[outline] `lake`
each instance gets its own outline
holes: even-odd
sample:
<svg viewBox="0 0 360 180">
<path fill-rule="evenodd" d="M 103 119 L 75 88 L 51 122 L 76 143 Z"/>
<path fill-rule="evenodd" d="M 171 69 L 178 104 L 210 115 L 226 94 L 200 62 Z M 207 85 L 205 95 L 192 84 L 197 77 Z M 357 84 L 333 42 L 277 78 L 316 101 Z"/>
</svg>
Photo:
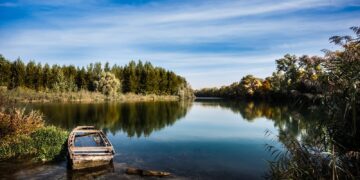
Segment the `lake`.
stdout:
<svg viewBox="0 0 360 180">
<path fill-rule="evenodd" d="M 135 176 L 123 176 L 123 168 L 128 166 L 146 169 L 152 169 L 171 172 L 178 179 L 262 179 L 268 169 L 268 161 L 272 159 L 271 153 L 266 150 L 267 143 L 281 149 L 280 143 L 276 141 L 278 133 L 285 133 L 290 136 L 300 136 L 307 133 L 306 129 L 314 122 L 321 118 L 321 112 L 315 108 L 306 108 L 300 112 L 299 107 L 286 105 L 235 101 L 228 101 L 217 99 L 205 99 L 192 102 L 158 102 L 124 103 L 78 104 L 38 104 L 26 105 L 31 109 L 36 109 L 43 112 L 47 123 L 59 127 L 70 130 L 78 125 L 94 125 L 102 130 L 107 134 L 115 149 L 116 153 L 114 160 L 114 166 L 104 169 L 76 172 L 67 169 L 66 162 L 62 162 L 46 164 L 31 164 L 24 162 L 0 162 L 0 178 L 15 178 L 19 179 L 38 178 L 56 178 L 61 179 L 82 177 L 89 178 L 112 178 L 116 177 L 131 178 L 139 178 Z"/>
</svg>

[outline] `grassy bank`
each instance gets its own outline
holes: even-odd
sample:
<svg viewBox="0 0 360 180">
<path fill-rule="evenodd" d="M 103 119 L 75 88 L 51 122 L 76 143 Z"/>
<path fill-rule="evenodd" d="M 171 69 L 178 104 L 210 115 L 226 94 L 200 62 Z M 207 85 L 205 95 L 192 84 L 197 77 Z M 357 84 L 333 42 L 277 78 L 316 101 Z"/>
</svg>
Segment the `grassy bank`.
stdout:
<svg viewBox="0 0 360 180">
<path fill-rule="evenodd" d="M 158 95 L 152 94 L 146 95 L 142 95 L 131 93 L 123 94 L 119 94 L 107 96 L 99 92 L 92 92 L 84 90 L 79 91 L 75 92 L 63 92 L 65 93 L 57 92 L 51 92 L 37 91 L 29 89 L 22 88 L 18 88 L 11 90 L 7 90 L 4 86 L 1 90 L 5 96 L 9 99 L 14 102 L 23 102 L 27 103 L 40 102 L 83 102 L 101 102 L 108 101 L 127 102 L 131 102 L 154 101 L 174 101 L 179 100 L 179 96 L 171 95 Z"/>
<path fill-rule="evenodd" d="M 65 144 L 68 134 L 68 132 L 53 126 L 46 126 L 42 127 L 27 135 L 24 134 L 8 137 L 0 141 L 0 159 L 23 158 L 31 158 L 37 161 L 49 161 L 61 159 L 65 158 L 66 151 L 65 150 Z"/>
<path fill-rule="evenodd" d="M 37 111 L 31 111 L 27 113 L 24 109 L 13 108 L 11 103 L 4 96 L 0 96 L 0 159 L 22 158 L 24 157 L 42 161 L 50 161 L 65 157 L 65 143 L 68 135 L 67 131 L 51 126 L 47 126 L 44 124 L 43 115 Z"/>
</svg>

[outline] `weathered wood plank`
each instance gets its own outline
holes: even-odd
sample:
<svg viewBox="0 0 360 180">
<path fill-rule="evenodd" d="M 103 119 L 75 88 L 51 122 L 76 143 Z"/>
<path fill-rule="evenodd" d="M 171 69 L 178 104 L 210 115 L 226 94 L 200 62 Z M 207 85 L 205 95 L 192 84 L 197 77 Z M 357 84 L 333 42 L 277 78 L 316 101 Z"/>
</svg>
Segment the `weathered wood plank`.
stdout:
<svg viewBox="0 0 360 180">
<path fill-rule="evenodd" d="M 112 150 L 112 147 L 71 147 L 71 151 L 75 151 L 73 152 L 80 151 L 108 151 Z"/>
<path fill-rule="evenodd" d="M 104 133 L 100 130 L 96 130 L 94 126 L 78 126 L 71 132 L 68 139 L 68 143 L 69 159 L 72 163 L 74 169 L 80 169 L 86 167 L 92 166 L 97 166 L 101 164 L 106 164 L 110 162 L 113 158 L 115 152 L 110 142 Z M 84 133 L 85 136 L 89 134 L 97 134 L 101 138 L 105 145 L 106 146 L 84 147 L 74 147 L 75 139 L 82 135 L 78 133 Z"/>
<path fill-rule="evenodd" d="M 72 132 L 76 133 L 100 133 L 100 131 L 98 130 L 76 130 Z"/>
<path fill-rule="evenodd" d="M 77 156 L 75 155 L 79 155 L 94 156 L 99 156 L 108 155 L 108 156 L 113 154 L 109 152 L 107 153 L 102 153 L 88 152 L 83 152 L 85 153 L 79 152 L 77 152 L 73 155 Z"/>
</svg>

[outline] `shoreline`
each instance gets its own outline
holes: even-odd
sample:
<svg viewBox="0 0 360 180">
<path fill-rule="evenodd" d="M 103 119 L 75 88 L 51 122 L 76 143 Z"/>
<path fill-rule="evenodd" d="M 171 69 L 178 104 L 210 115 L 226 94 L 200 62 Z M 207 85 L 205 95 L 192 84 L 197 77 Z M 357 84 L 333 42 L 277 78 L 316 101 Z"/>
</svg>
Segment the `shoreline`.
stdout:
<svg viewBox="0 0 360 180">
<path fill-rule="evenodd" d="M 113 95 L 108 96 L 104 95 L 99 92 L 92 92 L 83 90 L 76 92 L 47 92 L 41 91 L 37 92 L 37 91 L 26 89 L 17 89 L 15 90 L 1 90 L 2 93 L 9 101 L 17 103 L 92 103 L 115 102 L 140 102 L 163 101 L 177 101 L 181 99 L 179 96 L 173 95 L 158 95 L 154 94 L 142 95 L 132 93 Z"/>
</svg>

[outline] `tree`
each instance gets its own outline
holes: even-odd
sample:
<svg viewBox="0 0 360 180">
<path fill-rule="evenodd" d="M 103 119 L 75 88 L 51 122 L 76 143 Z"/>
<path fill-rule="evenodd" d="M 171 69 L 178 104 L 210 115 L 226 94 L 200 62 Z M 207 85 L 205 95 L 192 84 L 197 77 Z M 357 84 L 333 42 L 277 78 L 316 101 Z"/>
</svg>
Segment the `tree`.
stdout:
<svg viewBox="0 0 360 180">
<path fill-rule="evenodd" d="M 26 71 L 25 82 L 25 86 L 31 89 L 35 89 L 34 81 L 35 77 L 36 65 L 34 61 L 30 61 L 26 66 Z"/>
<path fill-rule="evenodd" d="M 240 86 L 243 94 L 244 93 L 246 95 L 252 96 L 256 93 L 260 93 L 261 90 L 263 85 L 262 82 L 262 80 L 251 75 L 246 75 L 248 76 L 243 77 L 241 81 L 240 82 Z"/>
<path fill-rule="evenodd" d="M 122 78 L 123 80 L 123 68 L 122 67 L 115 64 L 111 69 L 111 73 L 113 73 L 116 77 L 117 78 L 121 80 Z"/>
<path fill-rule="evenodd" d="M 0 86 L 8 86 L 8 85 L 10 79 L 11 63 L 7 60 L 0 54 Z"/>
<path fill-rule="evenodd" d="M 8 85 L 8 89 L 13 89 L 20 86 L 24 86 L 26 71 L 25 65 L 19 57 L 18 59 L 11 64 L 10 73 L 10 82 Z"/>
<path fill-rule="evenodd" d="M 107 72 L 111 71 L 110 70 L 110 67 L 109 62 L 106 62 L 104 67 L 104 71 Z"/>
<path fill-rule="evenodd" d="M 123 91 L 126 92 L 131 92 L 136 93 L 138 85 L 138 78 L 136 74 L 136 65 L 135 61 L 130 61 L 130 63 L 124 67 L 124 74 L 123 72 L 124 78 L 124 84 Z"/>
<path fill-rule="evenodd" d="M 101 62 L 96 62 L 94 65 L 93 73 L 96 77 L 100 76 L 103 71 L 102 68 Z"/>
<path fill-rule="evenodd" d="M 85 89 L 87 88 L 87 84 L 88 84 L 86 80 L 86 72 L 84 67 L 82 67 L 80 71 L 80 69 L 77 69 L 76 83 L 79 90 L 80 89 Z"/>
<path fill-rule="evenodd" d="M 159 88 L 160 94 L 167 94 L 168 88 L 168 83 L 167 74 L 165 70 L 161 69 L 159 69 Z"/>
<path fill-rule="evenodd" d="M 87 66 L 87 68 L 86 79 L 85 77 L 87 84 L 87 89 L 90 91 L 95 91 L 96 89 L 96 88 L 93 83 L 96 79 L 96 74 L 94 72 L 94 65 L 95 64 L 91 63 Z"/>
<path fill-rule="evenodd" d="M 299 58 L 299 68 L 298 73 L 299 83 L 297 88 L 300 92 L 307 93 L 321 93 L 322 91 L 322 84 L 324 80 L 324 68 L 323 68 L 325 61 L 325 59 L 320 57 L 314 56 L 310 57 L 306 55 L 305 55 Z"/>
<path fill-rule="evenodd" d="M 144 68 L 142 61 L 138 61 L 137 65 L 136 66 L 136 76 L 137 84 L 136 93 L 139 94 L 145 94 L 146 92 L 146 83 L 148 79 L 147 78 L 147 73 Z M 134 80 L 135 82 L 135 77 Z"/>
<path fill-rule="evenodd" d="M 326 95 L 330 97 L 330 104 L 338 111 L 341 103 L 346 107 L 344 111 L 344 119 L 348 116 L 351 121 L 348 126 L 352 128 L 351 134 L 359 136 L 358 130 L 359 124 L 357 121 L 359 120 L 358 116 L 360 88 L 360 45 L 360 27 L 351 27 L 355 34 L 355 37 L 347 36 L 334 36 L 330 38 L 330 41 L 342 47 L 344 51 L 337 51 L 333 52 L 326 49 L 326 63 L 325 65 L 328 70 L 328 75 L 327 91 Z"/>
<path fill-rule="evenodd" d="M 98 81 L 95 82 L 98 91 L 108 96 L 110 95 L 114 95 L 115 93 L 119 92 L 120 86 L 120 82 L 115 76 L 115 75 L 109 72 L 102 72 L 100 76 Z"/>
<path fill-rule="evenodd" d="M 52 69 L 51 80 L 51 88 L 56 92 L 65 92 L 76 91 L 77 89 L 77 87 L 73 80 L 70 79 L 66 77 L 65 76 L 63 71 L 64 67 L 62 68 L 57 65 L 53 65 Z M 67 73 L 69 74 L 69 70 Z"/>
<path fill-rule="evenodd" d="M 296 56 L 292 56 L 288 54 L 286 54 L 283 58 L 276 60 L 277 68 L 278 73 L 284 73 L 285 81 L 285 82 L 287 85 L 287 87 L 293 87 L 293 86 L 297 81 L 299 76 L 298 71 L 298 66 L 297 64 L 298 60 Z"/>
<path fill-rule="evenodd" d="M 38 63 L 35 68 L 34 77 L 33 82 L 34 80 L 34 86 L 37 91 L 41 90 L 42 89 L 43 71 L 41 63 Z"/>
<path fill-rule="evenodd" d="M 50 67 L 48 64 L 45 64 L 42 71 L 43 71 L 42 76 L 42 85 L 44 89 L 50 89 L 51 87 L 51 77 L 52 75 Z"/>
<path fill-rule="evenodd" d="M 173 95 L 177 92 L 179 83 L 178 78 L 175 74 L 175 73 L 168 71 L 167 74 L 168 86 L 168 90 L 169 94 Z"/>
</svg>

